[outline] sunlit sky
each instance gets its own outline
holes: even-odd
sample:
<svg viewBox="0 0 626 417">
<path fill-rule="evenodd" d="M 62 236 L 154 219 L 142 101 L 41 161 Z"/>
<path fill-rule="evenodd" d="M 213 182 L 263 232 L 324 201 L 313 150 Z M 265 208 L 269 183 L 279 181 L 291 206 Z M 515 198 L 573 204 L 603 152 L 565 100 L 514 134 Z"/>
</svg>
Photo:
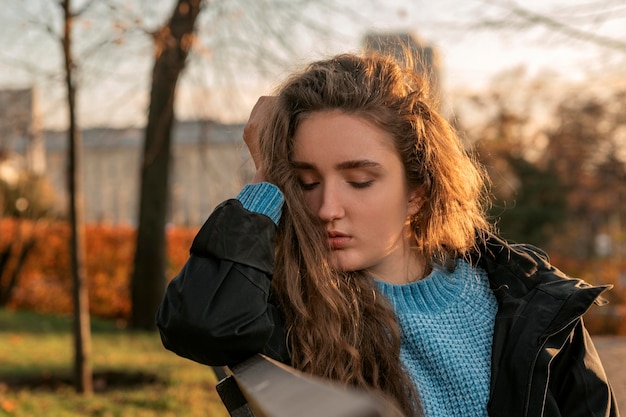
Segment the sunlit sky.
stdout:
<svg viewBox="0 0 626 417">
<path fill-rule="evenodd" d="M 458 90 L 479 90 L 485 88 L 497 73 L 523 65 L 531 75 L 549 70 L 568 80 L 580 80 L 599 76 L 608 69 L 626 68 L 626 52 L 602 48 L 585 41 L 577 41 L 539 27 L 521 32 L 477 30 L 469 28 L 480 17 L 502 15 L 507 0 L 380 0 L 376 9 L 365 0 L 336 0 L 337 4 L 357 10 L 366 18 L 359 24 L 338 16 L 321 16 L 345 35 L 335 42 L 304 42 L 298 57 L 294 57 L 294 65 L 339 52 L 358 50 L 361 37 L 367 31 L 411 31 L 437 48 L 441 64 L 443 85 L 448 94 Z M 0 88 L 17 88 L 34 84 L 37 88 L 43 122 L 48 127 L 61 127 L 63 123 L 62 90 L 58 81 L 53 85 L 50 80 L 60 77 L 34 77 L 25 67 L 44 63 L 51 74 L 60 62 L 59 47 L 42 41 L 31 30 L 28 24 L 18 22 L 24 17 L 12 9 L 12 0 L 0 0 L 0 4 L 6 12 L 0 18 L 0 43 L 6 46 L 0 52 Z M 109 124 L 120 125 L 142 125 L 145 121 L 146 105 L 151 59 L 136 61 L 122 57 L 115 58 L 129 61 L 115 70 L 118 78 L 125 77 L 130 83 L 100 82 L 79 97 L 80 121 L 84 126 Z M 208 117 L 230 121 L 244 121 L 258 94 L 268 94 L 273 83 L 277 83 L 287 72 L 276 74 L 276 80 L 257 81 L 237 79 L 240 98 L 234 106 L 226 106 L 224 97 L 232 97 L 231 88 L 202 87 L 198 81 L 200 68 L 192 69 L 180 85 L 177 109 L 180 118 Z M 626 22 L 624 17 L 606 22 L 597 20 L 591 26 L 585 23 L 585 17 L 597 8 L 598 0 L 527 0 L 518 4 L 531 11 L 561 18 L 566 15 L 573 26 L 591 30 L 598 35 L 626 41 Z M 50 2 L 46 0 L 30 0 L 24 7 L 36 16 L 46 7 L 36 5 Z M 603 4 L 612 7 L 624 16 L 626 7 L 623 1 L 602 0 Z M 174 2 L 161 1 L 166 5 Z"/>
<path fill-rule="evenodd" d="M 569 78 L 578 79 L 585 77 L 601 69 L 611 60 L 624 62 L 624 50 L 619 54 L 612 50 L 602 50 L 586 42 L 572 40 L 540 27 L 520 33 L 509 31 L 492 31 L 465 29 L 474 23 L 481 11 L 492 16 L 501 15 L 504 9 L 496 5 L 513 3 L 507 0 L 481 1 L 453 0 L 423 1 L 388 0 L 389 9 L 370 12 L 375 27 L 382 30 L 404 29 L 413 30 L 438 47 L 442 60 L 445 82 L 450 87 L 466 86 L 473 88 L 484 86 L 493 75 L 505 69 L 523 65 L 532 73 L 547 70 L 551 70 Z M 582 0 L 527 0 L 517 3 L 528 10 L 545 15 L 559 17 L 573 14 L 577 9 L 586 11 L 574 13 L 577 17 L 588 13 L 589 4 L 598 4 L 598 1 Z M 626 18 L 605 24 L 599 21 L 592 26 L 577 25 L 599 35 L 604 34 L 626 42 Z M 626 7 L 622 0 L 622 17 Z M 485 4 L 490 4 L 487 13 Z M 608 4 L 619 2 L 604 1 Z"/>
</svg>

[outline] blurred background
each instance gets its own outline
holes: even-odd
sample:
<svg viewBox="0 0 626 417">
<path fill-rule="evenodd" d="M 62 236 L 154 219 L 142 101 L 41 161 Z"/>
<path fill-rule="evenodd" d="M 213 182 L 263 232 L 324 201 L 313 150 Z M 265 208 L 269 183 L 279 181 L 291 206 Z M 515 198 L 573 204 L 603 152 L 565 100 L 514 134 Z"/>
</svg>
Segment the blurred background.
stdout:
<svg viewBox="0 0 626 417">
<path fill-rule="evenodd" d="M 367 49 L 395 52 L 399 45 L 419 57 L 419 69 L 428 73 L 442 113 L 457 127 L 466 145 L 487 168 L 492 182 L 493 205 L 490 214 L 505 239 L 539 245 L 565 273 L 592 282 L 613 284 L 608 306 L 590 310 L 586 323 L 594 335 L 626 336 L 626 4 L 619 0 L 436 0 L 103 0 L 21 1 L 0 0 L 0 313 L 0 415 L 39 415 L 43 407 L 51 407 L 52 415 L 208 415 L 225 415 L 214 391 L 214 376 L 209 369 L 177 358 L 162 349 L 152 320 L 165 286 L 185 262 L 192 237 L 216 205 L 237 193 L 254 172 L 241 136 L 248 115 L 258 96 L 270 94 L 286 75 L 314 59 Z M 60 401 L 58 393 L 77 392 L 71 401 Z"/>
</svg>

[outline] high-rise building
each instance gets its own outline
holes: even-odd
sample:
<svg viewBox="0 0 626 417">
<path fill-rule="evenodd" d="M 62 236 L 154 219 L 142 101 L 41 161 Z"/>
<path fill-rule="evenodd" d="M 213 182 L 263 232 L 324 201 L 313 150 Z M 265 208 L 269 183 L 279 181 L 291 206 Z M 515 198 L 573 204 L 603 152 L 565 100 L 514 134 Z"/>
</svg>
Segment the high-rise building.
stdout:
<svg viewBox="0 0 626 417">
<path fill-rule="evenodd" d="M 436 100 L 441 100 L 440 71 L 440 65 L 438 55 L 434 46 L 422 40 L 415 34 L 411 32 L 370 32 L 365 35 L 362 40 L 362 49 L 367 50 L 374 51 L 391 56 L 402 65 L 411 65 L 414 69 L 423 74 L 428 78 L 430 84 L 432 95 Z"/>
</svg>

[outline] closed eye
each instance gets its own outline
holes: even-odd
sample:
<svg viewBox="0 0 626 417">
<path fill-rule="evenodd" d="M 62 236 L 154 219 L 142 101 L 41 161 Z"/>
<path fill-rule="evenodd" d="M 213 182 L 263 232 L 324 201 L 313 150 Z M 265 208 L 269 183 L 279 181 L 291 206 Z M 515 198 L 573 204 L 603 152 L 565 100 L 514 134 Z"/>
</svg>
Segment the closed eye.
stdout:
<svg viewBox="0 0 626 417">
<path fill-rule="evenodd" d="M 368 180 L 370 181 L 358 182 L 350 182 L 350 185 L 355 188 L 359 189 L 366 188 L 372 185 L 374 181 L 372 180 Z"/>
<path fill-rule="evenodd" d="M 319 183 L 320 182 L 305 182 L 301 181 L 299 182 L 301 187 L 304 191 L 310 191 L 316 188 Z"/>
</svg>

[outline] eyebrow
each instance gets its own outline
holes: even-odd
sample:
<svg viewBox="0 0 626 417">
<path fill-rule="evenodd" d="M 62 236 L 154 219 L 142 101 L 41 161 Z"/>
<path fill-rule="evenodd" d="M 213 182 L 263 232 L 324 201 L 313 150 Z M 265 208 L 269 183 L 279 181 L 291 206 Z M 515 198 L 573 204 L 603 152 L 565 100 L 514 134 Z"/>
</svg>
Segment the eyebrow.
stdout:
<svg viewBox="0 0 626 417">
<path fill-rule="evenodd" d="M 381 164 L 377 162 L 365 159 L 358 160 L 350 160 L 342 162 L 336 165 L 336 169 L 341 170 L 346 170 L 364 168 L 380 168 Z M 293 161 L 292 164 L 293 168 L 299 170 L 315 170 L 317 169 L 316 165 L 308 162 Z"/>
</svg>

